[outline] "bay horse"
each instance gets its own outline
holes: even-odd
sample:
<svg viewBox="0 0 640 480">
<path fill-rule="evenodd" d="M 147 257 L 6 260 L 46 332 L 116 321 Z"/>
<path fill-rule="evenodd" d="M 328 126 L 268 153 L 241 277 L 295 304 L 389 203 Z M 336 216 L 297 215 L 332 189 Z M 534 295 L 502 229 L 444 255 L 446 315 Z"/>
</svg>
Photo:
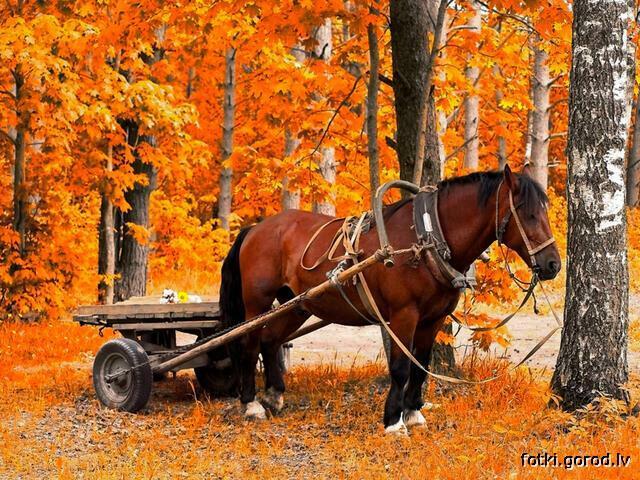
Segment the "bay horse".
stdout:
<svg viewBox="0 0 640 480">
<path fill-rule="evenodd" d="M 542 280 L 554 278 L 560 270 L 561 260 L 552 236 L 547 213 L 547 197 L 543 189 L 525 172 L 514 174 L 507 165 L 503 172 L 480 172 L 440 182 L 438 186 L 438 208 L 442 230 L 451 250 L 450 264 L 462 273 L 500 236 L 502 243 L 515 251 Z M 223 322 L 231 326 L 270 310 L 275 299 L 282 303 L 326 280 L 326 273 L 336 266 L 327 259 L 311 272 L 301 267 L 301 256 L 312 235 L 332 217 L 295 210 L 286 210 L 240 232 L 223 264 L 220 303 Z M 461 292 L 436 277 L 425 262 L 410 261 L 412 254 L 404 254 L 395 258 L 395 265 L 390 268 L 377 264 L 364 271 L 364 275 L 380 311 L 394 333 L 424 366 L 428 366 L 434 340 L 447 315 L 454 311 Z M 240 398 L 246 418 L 265 418 L 265 406 L 276 413 L 283 407 L 284 380 L 277 358 L 279 346 L 312 315 L 333 323 L 352 326 L 369 325 L 334 289 L 318 299 L 306 300 L 299 309 L 288 313 L 242 338 L 232 349 L 232 359 L 238 370 L 240 386 Z M 389 363 L 391 384 L 385 404 L 383 421 L 386 432 L 406 433 L 406 428 L 426 424 L 420 410 L 423 406 L 422 387 L 427 375 L 414 365 L 396 344 L 392 342 Z M 417 241 L 413 227 L 413 204 L 408 198 L 385 207 L 384 216 L 390 243 L 394 249 L 408 248 Z M 309 246 L 305 259 L 308 265 L 322 256 L 340 225 L 339 221 L 326 226 Z M 262 403 L 256 400 L 255 371 L 260 350 L 263 357 L 266 393 Z M 381 246 L 373 228 L 361 236 L 359 247 L 365 257 L 372 254 Z M 350 301 L 362 312 L 366 311 L 353 285 L 349 282 L 343 288 Z M 532 246 L 543 247 L 532 255 Z M 514 207 L 510 208 L 510 193 Z"/>
</svg>

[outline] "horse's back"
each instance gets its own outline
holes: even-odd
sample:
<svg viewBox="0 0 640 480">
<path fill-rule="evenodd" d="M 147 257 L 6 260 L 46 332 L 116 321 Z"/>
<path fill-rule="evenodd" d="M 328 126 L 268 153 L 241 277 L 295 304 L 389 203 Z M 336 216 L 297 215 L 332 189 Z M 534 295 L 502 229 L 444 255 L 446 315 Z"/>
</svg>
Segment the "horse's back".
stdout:
<svg viewBox="0 0 640 480">
<path fill-rule="evenodd" d="M 242 273 L 251 276 L 246 280 L 254 285 L 270 283 L 283 285 L 297 282 L 293 281 L 305 247 L 317 229 L 335 217 L 297 210 L 287 210 L 262 221 L 253 227 L 247 236 L 242 246 L 240 262 Z M 325 235 L 319 236 L 309 250 L 309 257 L 313 261 L 320 255 L 334 234 L 332 232 L 329 239 L 324 239 Z M 339 226 L 339 222 L 335 222 L 336 230 Z M 296 290 L 295 285 L 289 285 Z M 319 254 L 316 250 L 321 250 Z"/>
</svg>

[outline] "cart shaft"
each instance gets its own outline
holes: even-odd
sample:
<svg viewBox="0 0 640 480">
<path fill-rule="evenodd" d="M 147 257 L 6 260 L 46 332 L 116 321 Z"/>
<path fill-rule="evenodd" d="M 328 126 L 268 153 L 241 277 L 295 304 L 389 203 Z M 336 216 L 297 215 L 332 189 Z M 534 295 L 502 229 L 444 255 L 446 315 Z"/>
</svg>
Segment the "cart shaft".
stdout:
<svg viewBox="0 0 640 480">
<path fill-rule="evenodd" d="M 343 283 L 374 264 L 383 261 L 392 255 L 391 249 L 379 249 L 373 255 L 343 271 L 338 273 L 335 277 L 320 284 L 284 303 L 272 310 L 240 324 L 232 330 L 161 363 L 152 369 L 154 373 L 164 373 L 186 362 L 199 355 L 229 343 L 263 326 L 281 315 L 294 309 L 303 302 L 320 296 L 334 287 L 334 282 Z"/>
</svg>

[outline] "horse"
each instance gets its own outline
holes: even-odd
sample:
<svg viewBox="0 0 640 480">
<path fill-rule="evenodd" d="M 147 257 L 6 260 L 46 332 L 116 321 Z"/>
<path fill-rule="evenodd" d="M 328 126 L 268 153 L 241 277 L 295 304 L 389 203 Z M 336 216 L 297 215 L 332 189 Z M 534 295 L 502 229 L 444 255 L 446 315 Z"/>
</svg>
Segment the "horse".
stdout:
<svg viewBox="0 0 640 480">
<path fill-rule="evenodd" d="M 560 255 L 553 240 L 547 212 L 548 200 L 543 188 L 524 171 L 516 174 L 507 165 L 503 171 L 478 172 L 440 182 L 438 186 L 438 208 L 442 231 L 451 250 L 450 265 L 462 273 L 497 239 L 516 252 L 541 280 L 553 279 L 561 269 Z M 275 299 L 283 303 L 326 280 L 326 273 L 336 265 L 326 258 L 315 270 L 302 269 L 301 258 L 311 237 L 323 226 L 306 250 L 305 262 L 320 259 L 340 226 L 340 221 L 327 224 L 334 217 L 295 210 L 287 210 L 240 231 L 223 264 L 220 297 L 221 315 L 225 325 L 235 325 L 271 309 Z M 377 306 L 393 332 L 423 366 L 428 366 L 435 338 L 445 319 L 455 308 L 461 294 L 460 290 L 444 283 L 424 261 L 416 262 L 410 253 L 398 255 L 392 268 L 377 263 L 363 272 Z M 305 300 L 301 307 L 285 314 L 241 339 L 231 350 L 233 364 L 237 366 L 241 404 L 246 418 L 266 419 L 265 406 L 275 414 L 283 408 L 285 386 L 282 372 L 278 362 L 278 350 L 285 339 L 299 328 L 312 315 L 333 323 L 351 326 L 362 326 L 370 324 L 334 289 L 319 298 Z M 424 425 L 422 389 L 426 376 L 392 341 L 389 362 L 390 386 L 384 408 L 383 424 L 387 433 L 406 433 L 408 428 Z M 417 241 L 413 226 L 413 207 L 409 198 L 384 207 L 384 217 L 390 243 L 395 249 L 407 248 Z M 367 257 L 381 247 L 374 228 L 361 235 L 359 247 Z M 262 403 L 256 400 L 255 372 L 260 351 L 263 358 L 266 392 Z M 366 309 L 350 281 L 342 288 L 350 302 L 362 312 Z"/>
</svg>

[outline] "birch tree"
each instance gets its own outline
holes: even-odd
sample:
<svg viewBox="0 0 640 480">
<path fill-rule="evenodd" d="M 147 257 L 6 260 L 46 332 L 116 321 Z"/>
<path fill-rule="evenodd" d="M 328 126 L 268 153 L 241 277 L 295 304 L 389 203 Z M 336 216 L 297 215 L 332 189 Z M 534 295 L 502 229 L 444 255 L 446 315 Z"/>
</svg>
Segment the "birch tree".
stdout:
<svg viewBox="0 0 640 480">
<path fill-rule="evenodd" d="M 317 28 L 314 35 L 316 42 L 314 49 L 314 55 L 317 59 L 329 62 L 332 54 L 332 24 L 331 19 L 327 18 L 322 25 Z M 335 157 L 335 149 L 331 146 L 323 146 L 320 150 L 321 156 L 319 167 L 320 172 L 325 181 L 331 186 L 335 184 L 337 167 Z M 323 200 L 319 202 L 314 202 L 313 207 L 314 212 L 332 216 L 336 214 L 335 205 L 329 200 Z"/>
<path fill-rule="evenodd" d="M 466 97 L 464 101 L 464 116 L 465 120 L 464 135 L 465 154 L 464 161 L 464 166 L 470 169 L 477 170 L 479 163 L 479 139 L 478 135 L 479 117 L 479 96 L 472 90 Z M 468 22 L 467 26 L 470 31 L 480 34 L 481 24 L 482 17 L 479 4 L 474 1 L 471 5 L 473 13 Z M 467 66 L 465 71 L 465 75 L 474 90 L 479 74 L 479 68 L 473 65 L 472 59 Z"/>
<path fill-rule="evenodd" d="M 548 185 L 548 155 L 550 135 L 549 130 L 550 108 L 550 94 L 551 82 L 548 63 L 548 54 L 544 49 L 539 38 L 534 41 L 533 50 L 534 61 L 532 79 L 533 109 L 531 113 L 530 164 L 532 177 L 546 189 Z"/>
<path fill-rule="evenodd" d="M 562 406 L 567 409 L 579 408 L 604 395 L 619 399 L 628 399 L 624 385 L 628 378 L 627 352 L 628 332 L 628 270 L 626 250 L 625 183 L 625 159 L 631 107 L 630 88 L 633 77 L 633 45 L 629 37 L 630 24 L 633 19 L 633 3 L 625 0 L 575 0 L 574 6 L 571 79 L 569 97 L 568 168 L 568 244 L 567 294 L 565 306 L 565 325 L 555 372 L 552 381 L 553 390 L 562 397 Z"/>
<path fill-rule="evenodd" d="M 282 180 L 282 185 L 281 204 L 282 210 L 295 209 L 300 209 L 300 189 L 291 185 L 289 177 L 285 174 Z M 284 157 L 288 158 L 293 156 L 300 144 L 300 141 L 288 125 L 285 129 L 285 134 Z M 303 63 L 306 59 L 306 54 L 301 45 L 298 44 L 292 49 L 291 54 L 299 63 Z"/>
<path fill-rule="evenodd" d="M 225 72 L 224 89 L 223 112 L 223 132 L 221 149 L 222 151 L 222 163 L 228 162 L 233 152 L 233 139 L 235 115 L 236 62 L 236 48 L 229 47 L 225 54 Z M 225 165 L 221 171 L 219 184 L 220 186 L 220 193 L 218 203 L 218 216 L 222 228 L 229 230 L 229 217 L 231 213 L 232 199 L 232 182 L 233 172 L 230 165 Z"/>
</svg>

